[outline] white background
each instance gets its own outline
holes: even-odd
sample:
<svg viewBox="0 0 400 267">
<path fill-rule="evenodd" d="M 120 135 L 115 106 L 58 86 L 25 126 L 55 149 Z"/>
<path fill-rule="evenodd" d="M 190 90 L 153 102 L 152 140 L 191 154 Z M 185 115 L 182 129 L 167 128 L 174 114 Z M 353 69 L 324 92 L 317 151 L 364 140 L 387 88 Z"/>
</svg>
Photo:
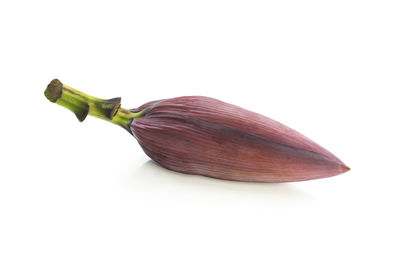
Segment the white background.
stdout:
<svg viewBox="0 0 400 267">
<path fill-rule="evenodd" d="M 0 176 L 0 266 L 385 266 L 399 266 L 399 218 L 400 188 L 399 156 L 400 20 L 399 1 L 84 1 L 0 1 L 1 169 Z M 123 107 L 132 108 L 151 100 L 186 95 L 207 95 L 267 115 L 301 132 L 334 153 L 353 169 L 349 173 L 332 178 L 288 184 L 258 184 L 224 181 L 198 176 L 183 175 L 163 169 L 149 160 L 132 136 L 118 127 L 91 117 L 80 124 L 71 112 L 48 101 L 42 93 L 52 78 L 58 78 L 66 84 L 96 96 L 106 98 L 122 96 Z"/>
</svg>

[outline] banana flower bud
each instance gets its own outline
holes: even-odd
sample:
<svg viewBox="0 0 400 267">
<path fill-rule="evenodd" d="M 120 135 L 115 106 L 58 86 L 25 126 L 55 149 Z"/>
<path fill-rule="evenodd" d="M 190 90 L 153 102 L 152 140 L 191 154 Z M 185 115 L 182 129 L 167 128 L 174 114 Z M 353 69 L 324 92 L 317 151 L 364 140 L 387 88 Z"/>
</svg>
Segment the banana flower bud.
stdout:
<svg viewBox="0 0 400 267">
<path fill-rule="evenodd" d="M 46 89 L 45 94 L 49 100 L 66 107 L 74 112 L 79 120 L 83 121 L 88 114 L 101 118 L 121 126 L 133 135 L 148 156 L 165 168 L 183 173 L 203 175 L 222 179 L 253 182 L 285 182 L 300 181 L 333 176 L 346 172 L 350 169 L 339 159 L 331 153 L 308 138 L 288 127 L 267 117 L 231 104 L 226 103 L 212 98 L 201 96 L 187 96 L 149 102 L 135 109 L 128 110 L 120 107 L 120 98 L 105 100 L 89 96 L 61 83 L 57 80 L 53 80 Z"/>
</svg>

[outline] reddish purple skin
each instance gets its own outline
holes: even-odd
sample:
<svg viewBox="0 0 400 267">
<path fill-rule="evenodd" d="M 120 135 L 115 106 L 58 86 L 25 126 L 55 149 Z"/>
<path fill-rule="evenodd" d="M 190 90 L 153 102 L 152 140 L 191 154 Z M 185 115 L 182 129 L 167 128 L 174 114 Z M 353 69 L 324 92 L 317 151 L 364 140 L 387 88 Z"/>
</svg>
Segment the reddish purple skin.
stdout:
<svg viewBox="0 0 400 267">
<path fill-rule="evenodd" d="M 267 117 L 212 98 L 199 96 L 187 96 L 150 102 L 141 106 L 137 110 L 148 108 L 145 116 L 133 121 L 131 127 L 132 132 L 147 155 L 161 165 L 169 169 L 183 173 L 196 174 L 230 180 L 258 182 L 286 182 L 308 180 L 338 175 L 350 169 L 334 155 L 311 140 L 297 132 Z"/>
</svg>

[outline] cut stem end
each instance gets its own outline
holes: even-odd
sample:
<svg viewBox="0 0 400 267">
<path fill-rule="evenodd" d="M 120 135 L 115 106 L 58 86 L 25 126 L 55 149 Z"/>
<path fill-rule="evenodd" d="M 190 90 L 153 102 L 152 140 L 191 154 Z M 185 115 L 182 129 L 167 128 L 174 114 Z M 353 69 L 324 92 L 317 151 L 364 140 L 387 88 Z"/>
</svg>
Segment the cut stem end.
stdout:
<svg viewBox="0 0 400 267">
<path fill-rule="evenodd" d="M 48 100 L 49 100 L 54 103 L 61 97 L 62 93 L 63 84 L 57 79 L 53 79 L 47 87 L 44 93 Z"/>
</svg>

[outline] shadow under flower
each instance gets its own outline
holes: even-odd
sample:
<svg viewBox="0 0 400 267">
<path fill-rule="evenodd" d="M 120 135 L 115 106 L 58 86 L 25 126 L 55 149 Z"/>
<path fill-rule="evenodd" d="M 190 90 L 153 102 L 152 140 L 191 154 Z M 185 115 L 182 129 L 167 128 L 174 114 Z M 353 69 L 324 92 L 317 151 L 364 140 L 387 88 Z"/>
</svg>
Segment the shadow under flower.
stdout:
<svg viewBox="0 0 400 267">
<path fill-rule="evenodd" d="M 161 188 L 167 191 L 174 187 L 173 191 L 182 190 L 187 193 L 188 192 L 195 194 L 205 194 L 203 195 L 216 194 L 229 197 L 233 195 L 236 198 L 255 198 L 262 202 L 295 203 L 297 204 L 312 201 L 312 196 L 306 192 L 302 190 L 300 186 L 295 183 L 257 183 L 232 181 L 219 179 L 198 175 L 194 175 L 184 174 L 169 170 L 164 168 L 150 159 L 132 173 L 135 174 L 130 177 L 132 183 L 146 190 L 154 190 L 154 188 Z"/>
</svg>

